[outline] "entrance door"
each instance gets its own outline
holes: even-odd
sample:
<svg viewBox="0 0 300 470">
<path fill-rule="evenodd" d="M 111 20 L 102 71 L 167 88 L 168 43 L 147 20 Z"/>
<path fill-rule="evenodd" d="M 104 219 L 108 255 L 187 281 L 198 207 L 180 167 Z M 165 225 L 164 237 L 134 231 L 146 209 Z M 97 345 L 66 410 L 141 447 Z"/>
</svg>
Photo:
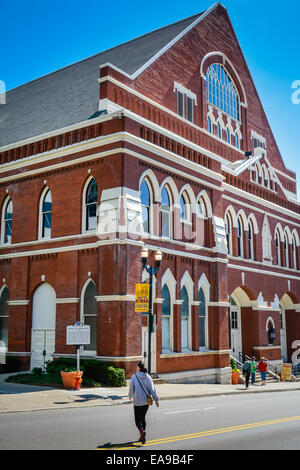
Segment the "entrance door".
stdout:
<svg viewBox="0 0 300 470">
<path fill-rule="evenodd" d="M 55 335 L 56 313 L 56 295 L 54 290 L 48 283 L 43 283 L 36 291 L 33 298 L 32 330 L 31 339 L 31 361 L 30 368 L 39 367 L 44 368 L 46 360 L 52 360 L 55 349 Z"/>
<path fill-rule="evenodd" d="M 239 354 L 240 353 L 242 353 L 242 346 L 241 323 L 241 318 L 240 307 L 236 305 L 235 307 L 231 305 L 230 310 L 230 319 L 231 341 L 231 354 L 234 358 L 238 360 L 240 359 Z"/>
<path fill-rule="evenodd" d="M 285 361 L 287 361 L 287 349 L 286 330 L 286 323 L 285 310 L 281 308 L 280 311 L 280 331 L 281 349 L 282 359 Z"/>
<path fill-rule="evenodd" d="M 35 367 L 40 367 L 44 368 L 47 360 L 53 360 L 53 354 L 55 350 L 55 330 L 33 329 L 32 332 L 32 344 L 31 367 L 32 370 Z"/>
</svg>

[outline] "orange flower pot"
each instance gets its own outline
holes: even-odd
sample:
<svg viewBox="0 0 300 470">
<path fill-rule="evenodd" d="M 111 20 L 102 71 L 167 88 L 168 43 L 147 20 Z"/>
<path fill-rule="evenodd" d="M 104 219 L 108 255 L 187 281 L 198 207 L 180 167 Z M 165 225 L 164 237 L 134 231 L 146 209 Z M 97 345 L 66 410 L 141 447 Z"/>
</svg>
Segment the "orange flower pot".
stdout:
<svg viewBox="0 0 300 470">
<path fill-rule="evenodd" d="M 61 371 L 61 375 L 64 387 L 66 388 L 75 389 L 79 389 L 79 384 L 81 381 L 83 372 L 79 371 L 80 372 L 65 372 Z M 77 378 L 75 377 L 79 377 L 79 381 L 75 379 Z"/>
<path fill-rule="evenodd" d="M 232 384 L 236 385 L 237 384 L 239 383 L 239 378 L 240 374 L 237 372 L 232 372 Z"/>
</svg>

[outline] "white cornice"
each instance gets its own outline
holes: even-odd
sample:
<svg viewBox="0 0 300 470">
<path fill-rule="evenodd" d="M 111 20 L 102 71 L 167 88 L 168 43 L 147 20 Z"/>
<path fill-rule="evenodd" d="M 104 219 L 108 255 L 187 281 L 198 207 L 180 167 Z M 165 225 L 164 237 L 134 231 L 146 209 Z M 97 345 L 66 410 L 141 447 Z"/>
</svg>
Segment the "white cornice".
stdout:
<svg viewBox="0 0 300 470">
<path fill-rule="evenodd" d="M 244 266 L 237 265 L 231 264 L 229 263 L 227 267 L 229 268 L 227 269 L 235 269 L 243 271 L 247 271 L 257 273 L 264 275 L 267 275 L 281 278 L 283 277 L 289 279 L 293 279 L 299 281 L 300 281 L 300 276 L 293 276 L 290 274 L 283 274 L 280 272 L 269 271 L 265 270 L 252 268 Z"/>
</svg>

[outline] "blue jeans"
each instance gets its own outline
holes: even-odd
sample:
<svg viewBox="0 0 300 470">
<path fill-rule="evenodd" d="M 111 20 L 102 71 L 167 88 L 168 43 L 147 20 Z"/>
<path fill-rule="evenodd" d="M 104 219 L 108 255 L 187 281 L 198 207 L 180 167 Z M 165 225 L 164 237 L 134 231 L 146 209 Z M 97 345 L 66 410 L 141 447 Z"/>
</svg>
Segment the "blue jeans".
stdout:
<svg viewBox="0 0 300 470">
<path fill-rule="evenodd" d="M 255 372 L 252 372 L 252 384 L 256 383 L 255 382 Z"/>
</svg>

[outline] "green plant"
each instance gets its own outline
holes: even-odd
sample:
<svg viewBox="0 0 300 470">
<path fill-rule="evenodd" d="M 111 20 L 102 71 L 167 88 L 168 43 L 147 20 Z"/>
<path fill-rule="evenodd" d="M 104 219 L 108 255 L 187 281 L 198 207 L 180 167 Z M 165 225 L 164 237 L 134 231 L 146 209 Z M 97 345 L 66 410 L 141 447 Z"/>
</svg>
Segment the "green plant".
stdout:
<svg viewBox="0 0 300 470">
<path fill-rule="evenodd" d="M 32 370 L 32 374 L 38 376 L 44 375 L 42 374 L 44 373 L 42 368 L 36 367 Z"/>
<path fill-rule="evenodd" d="M 231 367 L 233 372 L 240 372 L 237 368 L 236 362 L 232 357 L 230 361 L 230 365 Z"/>
</svg>

